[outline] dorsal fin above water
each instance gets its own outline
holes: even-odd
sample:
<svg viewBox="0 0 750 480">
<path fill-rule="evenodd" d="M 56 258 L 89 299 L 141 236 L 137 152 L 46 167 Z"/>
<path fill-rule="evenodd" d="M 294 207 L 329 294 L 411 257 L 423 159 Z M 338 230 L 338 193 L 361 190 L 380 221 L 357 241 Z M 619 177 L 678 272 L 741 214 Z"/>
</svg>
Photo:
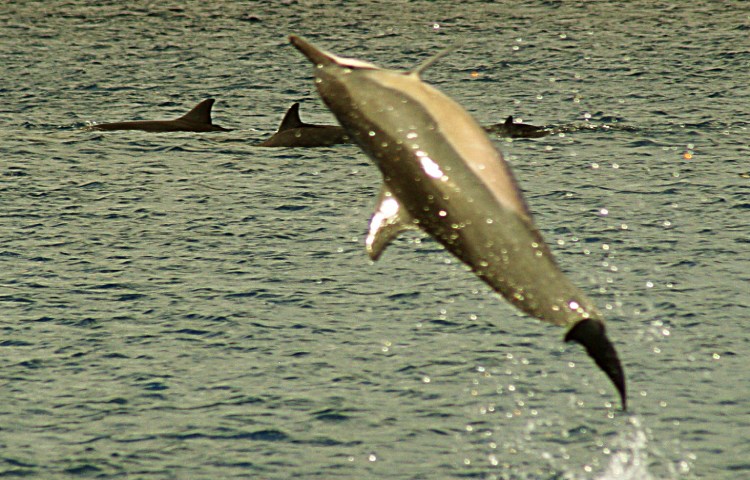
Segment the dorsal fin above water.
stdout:
<svg viewBox="0 0 750 480">
<path fill-rule="evenodd" d="M 203 100 L 187 113 L 178 119 L 196 123 L 212 125 L 211 115 L 211 111 L 215 100 L 211 98 Z"/>
<path fill-rule="evenodd" d="M 513 125 L 513 116 L 508 116 L 506 120 L 505 119 L 505 124 L 506 126 L 510 126 Z"/>
<path fill-rule="evenodd" d="M 299 111 L 300 103 L 294 103 L 288 110 L 283 118 L 278 130 L 280 132 L 291 129 L 303 127 L 304 123 L 300 120 Z"/>
</svg>

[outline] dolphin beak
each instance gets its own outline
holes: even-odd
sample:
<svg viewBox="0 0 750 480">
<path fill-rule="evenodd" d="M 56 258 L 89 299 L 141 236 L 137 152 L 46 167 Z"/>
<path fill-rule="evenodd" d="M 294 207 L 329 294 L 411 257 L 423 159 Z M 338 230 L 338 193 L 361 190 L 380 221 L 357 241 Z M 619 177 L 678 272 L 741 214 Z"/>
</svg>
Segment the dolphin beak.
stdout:
<svg viewBox="0 0 750 480">
<path fill-rule="evenodd" d="M 313 64 L 322 66 L 335 62 L 332 55 L 317 48 L 302 38 L 295 35 L 290 35 L 289 38 L 290 43 L 309 59 Z"/>
<path fill-rule="evenodd" d="M 582 345 L 586 350 L 588 354 L 609 378 L 617 389 L 620 395 L 623 410 L 627 411 L 627 404 L 625 380 L 625 376 L 616 351 L 614 347 L 606 335 L 604 323 L 598 320 L 592 319 L 581 320 L 569 330 L 564 339 L 567 342 L 574 341 Z"/>
</svg>

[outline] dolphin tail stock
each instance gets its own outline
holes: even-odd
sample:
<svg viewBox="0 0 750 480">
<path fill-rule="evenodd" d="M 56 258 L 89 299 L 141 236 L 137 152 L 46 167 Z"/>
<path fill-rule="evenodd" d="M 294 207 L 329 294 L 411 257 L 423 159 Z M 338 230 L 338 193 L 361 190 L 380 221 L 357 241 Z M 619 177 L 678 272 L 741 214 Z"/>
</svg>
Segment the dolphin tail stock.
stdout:
<svg viewBox="0 0 750 480">
<path fill-rule="evenodd" d="M 616 351 L 606 334 L 606 330 L 603 321 L 589 318 L 578 322 L 568 331 L 564 338 L 565 342 L 575 341 L 583 346 L 588 354 L 613 383 L 619 393 L 623 411 L 627 411 L 627 401 L 625 375 Z"/>
</svg>

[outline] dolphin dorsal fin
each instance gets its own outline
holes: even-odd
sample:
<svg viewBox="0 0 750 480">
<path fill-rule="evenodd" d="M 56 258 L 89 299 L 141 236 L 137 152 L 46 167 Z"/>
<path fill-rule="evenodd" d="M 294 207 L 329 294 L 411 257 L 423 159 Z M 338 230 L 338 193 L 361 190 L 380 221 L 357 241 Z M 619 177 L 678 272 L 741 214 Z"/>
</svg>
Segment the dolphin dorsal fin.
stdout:
<svg viewBox="0 0 750 480">
<path fill-rule="evenodd" d="M 456 47 L 448 47 L 422 62 L 416 67 L 407 74 L 420 77 L 423 72 L 445 56 L 453 51 Z"/>
<path fill-rule="evenodd" d="M 508 116 L 505 122 L 505 125 L 508 126 L 513 125 L 513 118 L 512 116 Z"/>
<path fill-rule="evenodd" d="M 184 120 L 195 123 L 212 125 L 211 114 L 211 110 L 215 100 L 210 98 L 205 100 L 204 100 L 198 104 L 186 114 L 179 118 L 180 120 Z"/>
<path fill-rule="evenodd" d="M 415 228 L 413 218 L 402 206 L 397 198 L 389 191 L 384 184 L 381 188 L 375 212 L 372 217 L 370 222 L 369 231 L 365 243 L 367 253 L 371 260 L 376 261 L 388 245 L 403 231 Z"/>
<path fill-rule="evenodd" d="M 283 118 L 281 123 L 278 129 L 279 132 L 291 129 L 303 127 L 304 125 L 300 118 L 299 114 L 299 110 L 300 104 L 295 102 L 288 110 Z"/>
</svg>

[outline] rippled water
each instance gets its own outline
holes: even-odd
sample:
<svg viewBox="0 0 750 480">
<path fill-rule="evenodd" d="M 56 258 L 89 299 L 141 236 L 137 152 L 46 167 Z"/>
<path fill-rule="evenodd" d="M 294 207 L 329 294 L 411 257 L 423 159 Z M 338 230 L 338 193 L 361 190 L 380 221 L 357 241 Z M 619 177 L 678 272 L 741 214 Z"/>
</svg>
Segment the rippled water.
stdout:
<svg viewBox="0 0 750 480">
<path fill-rule="evenodd" d="M 1 107 L 0 337 L 0 475 L 39 478 L 232 478 L 733 479 L 750 477 L 748 288 L 750 203 L 749 121 L 750 7 L 746 2 L 462 2 L 158 2 L 86 2 L 75 0 L 0 5 Z M 305 121 L 334 122 L 315 96 L 309 64 L 285 42 L 288 33 L 302 34 L 331 50 L 393 68 L 408 68 L 450 45 L 456 49 L 424 75 L 486 123 L 500 122 L 508 115 L 539 125 L 576 126 L 566 133 L 536 140 L 496 141 L 514 167 L 539 225 L 566 272 L 603 307 L 630 381 L 631 412 L 619 412 L 612 386 L 578 347 L 562 345 L 563 331 L 522 316 L 432 242 L 413 233 L 396 242 L 375 265 L 369 262 L 361 245 L 380 177 L 355 146 L 302 150 L 253 148 L 250 144 L 273 133 L 288 105 L 300 100 Z M 215 97 L 214 122 L 236 131 L 210 134 L 81 131 L 87 122 L 174 118 L 206 97 Z"/>
</svg>

